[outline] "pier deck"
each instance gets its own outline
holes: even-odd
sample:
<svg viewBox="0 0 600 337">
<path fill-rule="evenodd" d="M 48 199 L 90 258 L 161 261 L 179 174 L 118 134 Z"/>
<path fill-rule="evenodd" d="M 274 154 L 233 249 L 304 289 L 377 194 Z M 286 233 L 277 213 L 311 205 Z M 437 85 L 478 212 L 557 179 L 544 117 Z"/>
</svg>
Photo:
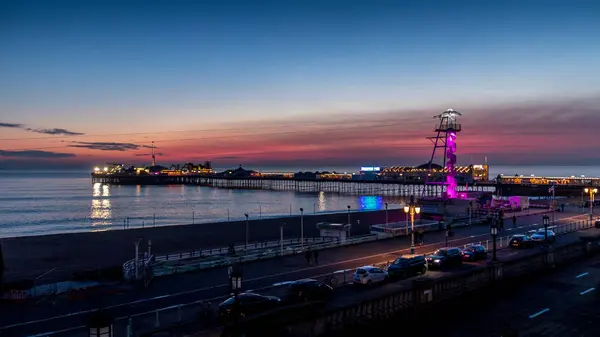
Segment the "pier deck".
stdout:
<svg viewBox="0 0 600 337">
<path fill-rule="evenodd" d="M 414 180 L 357 180 L 309 179 L 278 177 L 227 177 L 212 175 L 191 174 L 181 175 L 128 175 L 92 173 L 92 183 L 123 185 L 156 185 L 183 184 L 232 189 L 250 189 L 307 192 L 329 192 L 347 194 L 409 195 L 430 196 L 441 196 L 443 185 L 426 184 L 422 181 Z M 458 191 L 472 191 L 495 192 L 495 184 L 491 182 L 479 182 L 475 184 L 459 186 Z"/>
</svg>

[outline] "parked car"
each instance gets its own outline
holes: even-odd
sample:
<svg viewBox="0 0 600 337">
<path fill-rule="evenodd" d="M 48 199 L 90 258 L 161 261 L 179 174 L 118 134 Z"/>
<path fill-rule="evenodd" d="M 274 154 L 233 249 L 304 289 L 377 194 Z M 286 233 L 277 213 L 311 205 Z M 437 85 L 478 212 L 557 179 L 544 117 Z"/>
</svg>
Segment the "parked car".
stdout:
<svg viewBox="0 0 600 337">
<path fill-rule="evenodd" d="M 407 278 L 419 274 L 425 274 L 427 270 L 427 261 L 423 255 L 409 254 L 411 255 L 404 255 L 397 259 L 391 264 L 387 267 L 386 271 L 387 271 L 390 279 L 394 280 Z"/>
<path fill-rule="evenodd" d="M 357 269 L 354 274 L 353 278 L 354 284 L 369 285 L 379 283 L 387 281 L 389 277 L 388 272 L 382 269 L 372 266 L 364 266 Z"/>
<path fill-rule="evenodd" d="M 236 299 L 234 295 L 220 304 L 219 303 L 218 310 L 219 316 L 223 319 L 227 320 L 233 317 L 237 311 L 241 317 L 243 317 L 277 308 L 281 302 L 280 298 L 273 296 L 265 296 L 254 293 L 242 293 L 237 296 L 237 304 Z"/>
<path fill-rule="evenodd" d="M 463 254 L 463 260 L 466 261 L 472 261 L 483 260 L 487 258 L 487 253 L 486 248 L 482 245 L 470 245 L 462 250 Z"/>
<path fill-rule="evenodd" d="M 290 303 L 308 301 L 324 301 L 330 299 L 333 295 L 333 288 L 330 286 L 324 283 L 314 279 L 303 279 L 290 282 L 287 282 L 285 286 L 286 288 L 284 292 L 280 297 L 283 302 Z"/>
<path fill-rule="evenodd" d="M 516 235 L 514 235 L 509 241 L 509 246 L 515 248 L 530 248 L 535 246 L 536 244 L 528 235 L 520 234 Z"/>
<path fill-rule="evenodd" d="M 430 269 L 442 269 L 442 268 L 454 265 L 461 265 L 463 260 L 462 251 L 460 248 L 443 248 L 435 251 L 433 254 L 426 257 L 427 262 Z"/>
<path fill-rule="evenodd" d="M 540 243 L 540 242 L 544 242 L 545 238 L 545 229 L 537 229 L 539 230 L 531 231 L 530 236 L 530 237 L 532 241 Z M 554 243 L 556 239 L 556 235 L 555 234 L 552 230 L 548 229 L 547 232 L 547 238 L 549 243 Z"/>
<path fill-rule="evenodd" d="M 600 228 L 600 217 L 596 219 L 595 222 L 595 228 Z"/>
</svg>

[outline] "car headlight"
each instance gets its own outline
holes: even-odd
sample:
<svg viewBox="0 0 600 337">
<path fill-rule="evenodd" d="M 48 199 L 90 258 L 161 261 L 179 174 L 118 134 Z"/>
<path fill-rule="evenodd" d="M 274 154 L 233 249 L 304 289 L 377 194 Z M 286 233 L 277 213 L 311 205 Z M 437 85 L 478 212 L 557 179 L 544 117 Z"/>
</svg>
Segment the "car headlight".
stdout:
<svg viewBox="0 0 600 337">
<path fill-rule="evenodd" d="M 436 259 L 435 261 L 434 259 L 434 263 L 439 263 L 440 261 L 440 259 Z"/>
</svg>

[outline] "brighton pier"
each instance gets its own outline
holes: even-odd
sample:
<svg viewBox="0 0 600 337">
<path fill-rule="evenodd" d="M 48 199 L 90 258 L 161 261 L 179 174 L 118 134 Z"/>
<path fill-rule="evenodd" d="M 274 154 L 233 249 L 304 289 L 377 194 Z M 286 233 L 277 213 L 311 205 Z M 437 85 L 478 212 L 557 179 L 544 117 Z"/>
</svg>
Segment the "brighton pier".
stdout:
<svg viewBox="0 0 600 337">
<path fill-rule="evenodd" d="M 219 188 L 244 189 L 281 190 L 304 192 L 329 192 L 349 194 L 393 195 L 402 196 L 409 195 L 465 199 L 471 192 L 490 192 L 500 196 L 546 196 L 550 195 L 576 197 L 581 195 L 586 187 L 600 187 L 600 178 L 572 177 L 549 177 L 497 176 L 490 179 L 488 165 L 473 165 L 461 166 L 457 165 L 457 136 L 463 129 L 457 118 L 463 115 L 453 109 L 449 109 L 433 117 L 439 121 L 434 129 L 435 135 L 427 138 L 433 143 L 433 151 L 428 162 L 420 166 L 364 167 L 357 173 L 317 172 L 261 172 L 245 169 L 241 167 L 220 172 L 213 170 L 210 162 L 198 165 L 191 163 L 167 167 L 156 164 L 154 142 L 152 146 L 152 166 L 140 167 L 112 164 L 104 168 L 96 167 L 92 173 L 92 183 L 124 185 L 153 185 L 186 184 Z M 434 164 L 436 157 L 443 165 Z"/>
</svg>

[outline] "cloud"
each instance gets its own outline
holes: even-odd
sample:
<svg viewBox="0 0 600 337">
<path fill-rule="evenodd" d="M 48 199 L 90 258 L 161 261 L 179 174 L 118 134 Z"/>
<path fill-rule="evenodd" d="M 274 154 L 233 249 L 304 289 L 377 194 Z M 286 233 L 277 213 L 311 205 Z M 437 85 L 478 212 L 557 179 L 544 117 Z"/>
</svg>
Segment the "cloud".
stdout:
<svg viewBox="0 0 600 337">
<path fill-rule="evenodd" d="M 150 154 L 146 154 L 142 153 L 140 154 L 136 154 L 133 156 L 140 157 L 149 157 L 152 155 Z M 155 153 L 156 156 L 163 156 L 163 153 Z"/>
<path fill-rule="evenodd" d="M 246 124 L 246 130 L 225 131 L 195 140 L 180 141 L 176 144 L 168 143 L 161 148 L 171 160 L 180 161 L 201 155 L 207 160 L 214 160 L 217 166 L 223 163 L 263 163 L 271 165 L 294 163 L 309 163 L 313 165 L 320 162 L 324 165 L 415 165 L 429 161 L 434 145 L 425 138 L 435 136 L 434 129 L 439 121 L 432 118 L 437 112 L 425 111 L 399 111 L 367 112 L 361 115 L 333 116 L 329 115 L 309 121 L 291 121 L 275 130 L 262 129 L 258 122 Z M 458 160 L 460 164 L 482 163 L 487 156 L 493 164 L 520 165 L 579 163 L 583 162 L 600 164 L 600 153 L 594 147 L 599 126 L 600 106 L 597 98 L 566 101 L 552 101 L 464 107 L 461 120 L 462 130 L 458 136 Z M 442 151 L 437 150 L 434 162 L 441 162 Z"/>
<path fill-rule="evenodd" d="M 84 133 L 74 132 L 61 128 L 41 129 L 39 129 L 25 128 L 25 130 L 37 133 L 52 135 L 74 136 L 79 135 L 84 135 Z"/>
<path fill-rule="evenodd" d="M 67 130 L 63 128 L 37 129 L 26 127 L 25 124 L 15 123 L 8 123 L 0 122 L 0 127 L 11 128 L 21 129 L 26 131 L 44 134 L 53 135 L 71 136 L 84 135 L 84 133 L 75 132 Z"/>
<path fill-rule="evenodd" d="M 0 122 L 0 127 L 9 128 L 23 128 L 24 125 L 22 124 L 8 123 Z"/>
<path fill-rule="evenodd" d="M 21 158 L 69 158 L 76 157 L 76 155 L 72 153 L 66 153 L 52 152 L 36 150 L 22 150 L 18 151 L 0 150 L 0 156 L 6 157 Z"/>
<path fill-rule="evenodd" d="M 80 148 L 85 148 L 93 150 L 108 151 L 120 151 L 137 150 L 143 148 L 151 148 L 151 146 L 135 144 L 133 143 L 128 143 L 106 142 L 74 142 L 73 141 L 74 145 L 69 145 L 69 147 Z"/>
</svg>

